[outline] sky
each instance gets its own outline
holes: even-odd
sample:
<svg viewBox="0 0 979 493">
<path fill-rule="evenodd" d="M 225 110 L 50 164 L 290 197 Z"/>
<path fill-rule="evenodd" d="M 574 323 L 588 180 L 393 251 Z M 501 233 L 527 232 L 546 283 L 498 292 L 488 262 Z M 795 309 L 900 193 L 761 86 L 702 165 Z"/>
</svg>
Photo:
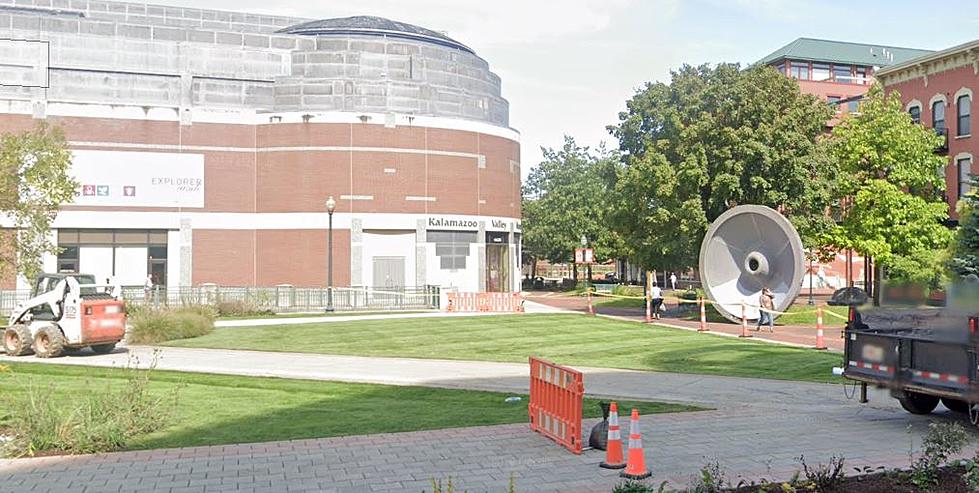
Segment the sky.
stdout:
<svg viewBox="0 0 979 493">
<path fill-rule="evenodd" d="M 626 101 L 648 81 L 669 81 L 670 70 L 686 64 L 733 62 L 750 64 L 799 37 L 808 37 L 937 50 L 979 38 L 979 0 L 953 0 L 933 4 L 924 1 L 750 0 L 334 0 L 314 2 L 271 0 L 150 0 L 154 3 L 188 7 L 220 9 L 313 18 L 377 15 L 443 32 L 474 49 L 502 79 L 503 95 L 510 103 L 510 126 L 521 133 L 521 163 L 524 178 L 541 159 L 540 147 L 561 147 L 566 134 L 587 146 L 618 146 L 605 127 L 616 123 Z"/>
</svg>

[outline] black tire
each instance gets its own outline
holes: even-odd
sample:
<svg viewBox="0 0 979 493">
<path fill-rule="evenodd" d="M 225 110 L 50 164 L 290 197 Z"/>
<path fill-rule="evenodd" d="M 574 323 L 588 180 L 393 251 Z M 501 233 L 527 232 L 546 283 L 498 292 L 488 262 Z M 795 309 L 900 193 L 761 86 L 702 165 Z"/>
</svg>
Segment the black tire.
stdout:
<svg viewBox="0 0 979 493">
<path fill-rule="evenodd" d="M 29 354 L 32 352 L 33 339 L 30 331 L 26 326 L 18 324 L 10 327 L 5 330 L 3 334 L 3 346 L 6 353 L 11 356 L 21 356 Z"/>
<path fill-rule="evenodd" d="M 944 406 L 951 411 L 964 414 L 970 411 L 971 404 L 965 401 L 956 399 L 944 398 L 944 397 L 940 400 Z"/>
<path fill-rule="evenodd" d="M 36 334 L 34 340 L 34 347 L 35 355 L 39 358 L 56 358 L 64 355 L 64 348 L 66 341 L 59 327 L 50 325 L 40 329 Z"/>
<path fill-rule="evenodd" d="M 112 352 L 116 348 L 116 343 L 111 343 L 109 344 L 92 345 L 91 348 L 95 353 L 100 354 L 107 354 Z"/>
<path fill-rule="evenodd" d="M 915 414 L 929 414 L 936 408 L 939 402 L 939 397 L 915 392 L 906 391 L 904 397 L 899 398 L 899 402 L 904 409 L 910 413 Z"/>
</svg>

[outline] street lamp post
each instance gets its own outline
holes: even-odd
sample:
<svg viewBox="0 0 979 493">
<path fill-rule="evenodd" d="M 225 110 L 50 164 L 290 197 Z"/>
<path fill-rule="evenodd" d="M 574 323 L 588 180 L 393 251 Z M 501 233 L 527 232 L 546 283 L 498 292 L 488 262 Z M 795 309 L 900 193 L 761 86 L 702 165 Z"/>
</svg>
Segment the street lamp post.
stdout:
<svg viewBox="0 0 979 493">
<path fill-rule="evenodd" d="M 334 312 L 333 297 L 333 242 L 333 227 L 332 218 L 336 207 L 336 203 L 333 197 L 330 195 L 326 202 L 326 207 L 328 214 L 328 280 L 327 303 L 326 312 Z"/>
<path fill-rule="evenodd" d="M 584 263 L 583 268 L 584 270 L 583 275 L 587 276 L 585 283 L 585 288 L 588 289 L 591 280 L 590 275 L 590 265 Z M 588 241 L 587 237 L 583 234 L 580 238 L 580 243 L 583 248 L 587 248 Z"/>
<path fill-rule="evenodd" d="M 813 259 L 810 255 L 809 270 L 809 292 L 808 305 L 810 306 L 814 305 L 813 288 Z"/>
</svg>

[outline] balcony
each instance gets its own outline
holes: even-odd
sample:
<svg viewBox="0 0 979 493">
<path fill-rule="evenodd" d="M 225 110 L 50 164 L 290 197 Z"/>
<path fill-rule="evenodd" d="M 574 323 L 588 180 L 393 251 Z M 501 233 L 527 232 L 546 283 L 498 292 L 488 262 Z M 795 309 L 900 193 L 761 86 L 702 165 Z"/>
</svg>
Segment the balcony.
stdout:
<svg viewBox="0 0 979 493">
<path fill-rule="evenodd" d="M 948 128 L 939 128 L 934 131 L 940 136 L 942 140 L 938 147 L 935 148 L 934 153 L 940 155 L 947 155 L 949 150 L 949 145 Z"/>
</svg>

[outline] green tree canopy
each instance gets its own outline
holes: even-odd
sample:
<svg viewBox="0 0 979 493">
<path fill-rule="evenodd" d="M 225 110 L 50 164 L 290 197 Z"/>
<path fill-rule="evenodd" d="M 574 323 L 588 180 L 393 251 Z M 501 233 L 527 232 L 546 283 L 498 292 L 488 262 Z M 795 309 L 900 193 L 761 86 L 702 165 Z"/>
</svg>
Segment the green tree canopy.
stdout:
<svg viewBox="0 0 979 493">
<path fill-rule="evenodd" d="M 934 282 L 942 271 L 941 252 L 947 248 L 952 232 L 942 224 L 948 217 L 946 204 L 942 195 L 945 185 L 942 171 L 947 163 L 946 158 L 933 153 L 942 141 L 932 130 L 915 123 L 903 109 L 899 93 L 886 94 L 878 84 L 870 89 L 858 112 L 847 116 L 836 126 L 827 142 L 829 152 L 840 165 L 838 196 L 846 197 L 841 223 L 828 234 L 826 243 L 838 248 L 851 248 L 864 255 L 872 257 L 881 266 L 888 268 L 890 277 L 897 279 Z"/>
<path fill-rule="evenodd" d="M 979 178 L 974 178 L 972 191 L 959 202 L 959 226 L 951 260 L 949 266 L 954 273 L 962 277 L 972 275 L 979 276 Z"/>
<path fill-rule="evenodd" d="M 708 223 L 736 204 L 758 204 L 776 208 L 785 214 L 800 231 L 808 247 L 833 226 L 825 212 L 832 200 L 832 184 L 836 177 L 835 163 L 815 145 L 831 115 L 831 110 L 814 96 L 802 94 L 797 83 L 771 68 L 759 66 L 743 70 L 736 63 L 713 66 L 684 66 L 672 74 L 670 83 L 649 83 L 628 102 L 618 125 L 608 128 L 619 140 L 623 158 L 607 177 L 617 203 L 611 220 L 626 246 L 645 268 L 666 270 L 696 266 L 700 245 Z"/>
<path fill-rule="evenodd" d="M 34 129 L 20 134 L 4 134 L 0 139 L 0 212 L 10 223 L 4 242 L 7 248 L 0 249 L 0 268 L 6 274 L 17 272 L 32 280 L 41 270 L 41 259 L 44 254 L 56 252 L 57 248 L 49 239 L 51 225 L 61 205 L 73 201 L 78 185 L 69 174 L 71 154 L 67 147 L 67 143 L 60 129 L 48 127 L 45 123 L 39 123 Z"/>
<path fill-rule="evenodd" d="M 532 170 L 522 190 L 523 234 L 522 239 L 525 251 L 535 258 L 547 259 L 552 262 L 567 262 L 572 260 L 574 249 L 580 246 L 580 237 L 586 235 L 598 261 L 615 257 L 617 249 L 617 239 L 608 226 L 609 202 L 602 178 L 602 171 L 618 158 L 603 148 L 593 151 L 576 143 L 573 138 L 566 136 L 563 148 L 558 150 L 543 148 L 544 161 Z"/>
</svg>

